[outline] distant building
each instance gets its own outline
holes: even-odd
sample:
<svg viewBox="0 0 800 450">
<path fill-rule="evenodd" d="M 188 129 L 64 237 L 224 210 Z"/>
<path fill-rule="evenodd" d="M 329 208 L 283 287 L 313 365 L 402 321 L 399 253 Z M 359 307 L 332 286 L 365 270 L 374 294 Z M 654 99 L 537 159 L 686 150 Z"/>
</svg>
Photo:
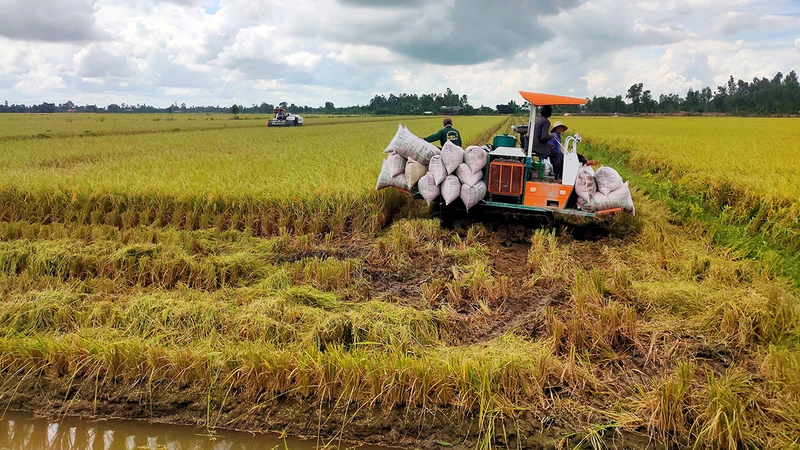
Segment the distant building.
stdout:
<svg viewBox="0 0 800 450">
<path fill-rule="evenodd" d="M 441 113 L 446 114 L 459 114 L 463 113 L 464 108 L 460 106 L 442 106 L 441 109 Z"/>
<path fill-rule="evenodd" d="M 421 114 L 426 115 L 434 115 L 434 112 L 430 111 L 425 111 Z"/>
</svg>

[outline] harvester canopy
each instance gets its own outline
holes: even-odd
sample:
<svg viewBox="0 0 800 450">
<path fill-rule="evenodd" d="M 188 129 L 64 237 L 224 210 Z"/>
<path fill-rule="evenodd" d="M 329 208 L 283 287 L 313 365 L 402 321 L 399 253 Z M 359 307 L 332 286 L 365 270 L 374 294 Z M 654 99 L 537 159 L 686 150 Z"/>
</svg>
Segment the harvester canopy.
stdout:
<svg viewBox="0 0 800 450">
<path fill-rule="evenodd" d="M 558 95 L 520 91 L 520 95 L 527 101 L 533 105 L 538 106 L 543 106 L 548 105 L 552 106 L 559 105 L 582 105 L 588 102 L 588 99 L 584 98 L 572 97 Z"/>
</svg>

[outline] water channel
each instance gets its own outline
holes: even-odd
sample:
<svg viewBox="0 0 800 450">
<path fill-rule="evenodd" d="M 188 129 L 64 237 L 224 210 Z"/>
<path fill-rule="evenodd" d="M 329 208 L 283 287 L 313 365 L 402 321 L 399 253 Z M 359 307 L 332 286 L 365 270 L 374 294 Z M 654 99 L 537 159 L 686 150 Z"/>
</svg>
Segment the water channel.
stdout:
<svg viewBox="0 0 800 450">
<path fill-rule="evenodd" d="M 134 420 L 92 420 L 69 416 L 52 419 L 36 417 L 30 413 L 6 411 L 0 419 L 0 450 L 272 450 L 315 450 L 324 447 L 325 441 L 283 438 L 275 434 L 253 434 L 241 432 L 218 430 L 212 437 L 204 429 L 187 426 L 160 424 Z M 336 441 L 329 448 L 349 449 L 357 446 Z M 387 450 L 382 447 L 360 446 L 358 450 Z"/>
</svg>

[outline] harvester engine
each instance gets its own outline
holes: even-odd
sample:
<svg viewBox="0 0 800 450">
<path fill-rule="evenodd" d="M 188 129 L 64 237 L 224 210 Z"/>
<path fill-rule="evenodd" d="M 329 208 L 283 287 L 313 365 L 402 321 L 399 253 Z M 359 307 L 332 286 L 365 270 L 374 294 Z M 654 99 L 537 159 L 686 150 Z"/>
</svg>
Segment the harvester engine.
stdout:
<svg viewBox="0 0 800 450">
<path fill-rule="evenodd" d="M 492 159 L 489 165 L 487 190 L 490 194 L 498 196 L 496 200 L 511 203 L 519 203 L 519 198 L 522 194 L 524 188 L 525 166 L 525 154 L 521 148 L 516 147 L 517 140 L 512 136 L 505 134 L 496 136 L 493 142 Z"/>
</svg>

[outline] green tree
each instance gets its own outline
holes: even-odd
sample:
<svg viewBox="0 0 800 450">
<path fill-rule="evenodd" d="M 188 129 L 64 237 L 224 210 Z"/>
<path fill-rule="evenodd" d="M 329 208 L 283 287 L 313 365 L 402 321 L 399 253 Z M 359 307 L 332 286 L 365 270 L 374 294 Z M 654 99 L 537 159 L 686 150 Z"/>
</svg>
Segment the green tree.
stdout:
<svg viewBox="0 0 800 450">
<path fill-rule="evenodd" d="M 642 93 L 641 100 L 644 108 L 644 112 L 646 113 L 651 112 L 651 107 L 653 106 L 654 102 L 650 90 L 646 90 Z"/>
<path fill-rule="evenodd" d="M 230 108 L 230 111 L 233 115 L 235 120 L 238 120 L 239 118 L 239 114 L 241 109 L 239 105 L 235 104 Z"/>
<path fill-rule="evenodd" d="M 639 83 L 637 84 L 633 84 L 629 89 L 626 98 L 631 100 L 634 112 L 639 112 L 639 106 L 641 102 L 641 98 L 643 87 L 643 83 Z"/>
</svg>

